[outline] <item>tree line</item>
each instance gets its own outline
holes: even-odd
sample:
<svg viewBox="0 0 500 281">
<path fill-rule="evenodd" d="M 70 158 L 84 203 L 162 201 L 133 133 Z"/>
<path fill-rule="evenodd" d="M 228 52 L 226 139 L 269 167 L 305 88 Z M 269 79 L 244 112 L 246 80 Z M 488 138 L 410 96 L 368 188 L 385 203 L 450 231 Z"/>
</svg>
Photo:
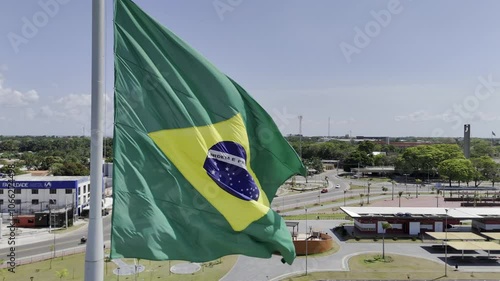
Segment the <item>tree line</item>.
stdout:
<svg viewBox="0 0 500 281">
<path fill-rule="evenodd" d="M 286 138 L 302 159 L 305 165 L 320 172 L 324 171 L 321 159 L 339 160 L 340 168 L 349 173 L 353 168 L 375 166 L 394 166 L 398 174 L 425 181 L 438 178 L 448 180 L 450 185 L 455 181 L 477 186 L 484 181 L 491 181 L 493 185 L 500 179 L 500 166 L 493 159 L 500 154 L 500 145 L 484 139 L 471 139 L 470 159 L 465 159 L 461 142 L 453 139 L 432 139 L 435 143 L 427 144 L 406 148 L 400 148 L 393 145 L 366 141 L 359 142 L 332 140 L 322 142 L 320 138 L 291 136 Z M 48 170 L 54 175 L 76 176 L 89 174 L 90 166 L 90 137 L 26 136 L 0 136 L 0 164 L 6 164 L 9 159 L 19 159 L 15 164 L 17 173 L 21 172 L 19 168 L 24 167 L 28 170 Z M 112 162 L 112 138 L 104 138 L 104 155 L 107 162 Z M 7 173 L 6 166 L 0 168 L 0 173 Z M 378 154 L 373 152 L 384 152 Z"/>
<path fill-rule="evenodd" d="M 17 136 L 9 137 L 0 135 L 0 164 L 5 165 L 0 169 L 0 173 L 8 173 L 6 164 L 11 160 L 21 160 L 14 162 L 16 174 L 22 173 L 22 166 L 28 170 L 48 170 L 52 174 L 56 176 L 72 176 L 89 175 L 90 171 L 90 137 L 68 137 L 46 136 Z M 112 138 L 105 138 L 104 143 L 104 152 L 107 160 L 112 160 Z"/>
<path fill-rule="evenodd" d="M 448 181 L 450 186 L 454 182 L 478 185 L 485 181 L 491 181 L 493 186 L 500 178 L 500 165 L 492 159 L 500 154 L 500 146 L 491 142 L 490 140 L 476 139 L 471 139 L 470 158 L 466 159 L 463 152 L 463 145 L 460 141 L 447 139 L 445 143 L 428 143 L 407 148 L 399 148 L 389 144 L 383 144 L 370 141 L 355 142 L 347 141 L 334 141 L 321 142 L 304 137 L 302 142 L 296 137 L 290 137 L 289 141 L 296 151 L 302 155 L 305 164 L 319 171 L 323 170 L 320 159 L 339 160 L 340 167 L 346 172 L 350 172 L 352 168 L 375 166 L 394 166 L 397 174 L 405 175 L 423 182 L 433 179 L 443 179 Z M 373 152 L 384 152 L 378 154 Z"/>
</svg>

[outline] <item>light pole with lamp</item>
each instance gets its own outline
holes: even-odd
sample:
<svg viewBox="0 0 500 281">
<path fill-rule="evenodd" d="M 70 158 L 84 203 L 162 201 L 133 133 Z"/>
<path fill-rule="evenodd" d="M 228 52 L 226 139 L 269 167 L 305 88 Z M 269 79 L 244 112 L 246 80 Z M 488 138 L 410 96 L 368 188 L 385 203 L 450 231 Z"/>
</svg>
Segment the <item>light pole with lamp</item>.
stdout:
<svg viewBox="0 0 500 281">
<path fill-rule="evenodd" d="M 408 174 L 403 174 L 405 177 L 405 186 L 406 192 L 408 192 L 407 183 L 407 178 Z"/>
<path fill-rule="evenodd" d="M 371 184 L 372 183 L 368 182 L 367 187 L 368 187 L 367 200 L 367 204 L 371 203 L 370 202 L 369 200 L 370 196 L 370 190 Z"/>
<path fill-rule="evenodd" d="M 51 233 L 52 225 L 52 214 L 51 212 L 50 201 L 48 205 L 47 205 L 49 209 L 49 233 Z"/>
<path fill-rule="evenodd" d="M 391 182 L 392 186 L 392 202 L 394 199 L 394 190 L 395 182 L 393 181 Z"/>
<path fill-rule="evenodd" d="M 445 219 L 445 263 L 444 268 L 445 266 L 445 272 L 444 276 L 447 277 L 447 241 L 448 243 L 447 236 L 447 221 L 448 213 L 448 209 L 445 209 L 446 214 Z"/>
<path fill-rule="evenodd" d="M 305 248 L 306 252 L 305 269 L 305 273 L 307 276 L 308 272 L 308 233 L 307 235 L 308 227 L 308 223 L 307 208 L 305 208 L 306 222 L 306 235 Z"/>
<path fill-rule="evenodd" d="M 436 195 L 436 207 L 440 207 L 438 206 L 439 204 L 439 194 L 440 192 L 437 188 Z"/>
<path fill-rule="evenodd" d="M 346 194 L 347 190 L 344 190 L 344 206 L 346 206 Z"/>
</svg>

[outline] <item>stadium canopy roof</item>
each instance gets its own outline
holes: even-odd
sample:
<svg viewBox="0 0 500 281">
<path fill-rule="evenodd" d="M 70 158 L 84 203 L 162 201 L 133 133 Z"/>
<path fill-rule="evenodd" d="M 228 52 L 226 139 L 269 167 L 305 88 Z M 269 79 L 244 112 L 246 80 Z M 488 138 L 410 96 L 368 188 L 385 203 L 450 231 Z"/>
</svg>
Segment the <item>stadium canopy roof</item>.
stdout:
<svg viewBox="0 0 500 281">
<path fill-rule="evenodd" d="M 425 233 L 435 239 L 442 240 L 446 239 L 451 240 L 486 240 L 486 238 L 471 232 L 427 232 Z"/>
<path fill-rule="evenodd" d="M 463 219 L 500 218 L 500 208 L 441 208 L 429 207 L 431 208 L 423 207 L 407 207 L 403 208 L 399 207 L 341 207 L 341 210 L 351 217 L 354 218 L 365 218 L 369 217 L 386 218 L 400 217 L 405 218 L 445 218 L 448 214 L 448 218 Z"/>
<path fill-rule="evenodd" d="M 452 242 L 448 242 L 448 245 L 453 248 L 457 250 L 482 250 L 487 251 L 496 250 L 494 251 L 500 250 L 500 244 L 494 242 L 480 241 L 450 241 Z"/>
<path fill-rule="evenodd" d="M 500 240 L 500 232 L 482 232 L 481 234 L 486 236 L 491 239 L 496 240 Z"/>
</svg>

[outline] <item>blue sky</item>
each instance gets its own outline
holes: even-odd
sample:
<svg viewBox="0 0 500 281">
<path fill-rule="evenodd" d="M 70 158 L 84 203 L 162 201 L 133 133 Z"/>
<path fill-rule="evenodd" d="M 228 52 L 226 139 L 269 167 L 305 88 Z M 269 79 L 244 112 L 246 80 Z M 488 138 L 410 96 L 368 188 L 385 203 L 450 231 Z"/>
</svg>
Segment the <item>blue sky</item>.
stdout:
<svg viewBox="0 0 500 281">
<path fill-rule="evenodd" d="M 214 0 L 203 1 L 189 0 L 157 1 L 135 0 L 143 9 L 190 44 L 224 72 L 242 85 L 273 117 L 283 134 L 298 133 L 298 116 L 303 115 L 303 135 L 327 135 L 330 116 L 330 135 L 399 136 L 461 136 L 464 123 L 471 124 L 472 137 L 490 137 L 491 131 L 500 132 L 500 114 L 497 106 L 500 102 L 500 32 L 499 1 L 336 1 L 320 0 L 316 1 Z M 0 2 L 0 10 L 5 11 L 0 19 L 0 135 L 77 135 L 90 133 L 91 1 L 59 0 L 21 1 L 7 0 Z M 106 90 L 108 94 L 106 127 L 108 136 L 112 133 L 112 88 L 113 84 L 112 51 L 112 4 L 107 0 L 107 25 Z"/>
</svg>

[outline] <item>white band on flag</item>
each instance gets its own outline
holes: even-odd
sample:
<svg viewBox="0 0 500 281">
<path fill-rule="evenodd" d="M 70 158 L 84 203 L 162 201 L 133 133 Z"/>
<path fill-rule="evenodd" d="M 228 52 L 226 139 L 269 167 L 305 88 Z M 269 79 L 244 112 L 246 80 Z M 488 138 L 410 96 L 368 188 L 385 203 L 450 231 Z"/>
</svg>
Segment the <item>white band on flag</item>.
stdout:
<svg viewBox="0 0 500 281">
<path fill-rule="evenodd" d="M 240 157 L 223 152 L 214 150 L 209 150 L 208 153 L 208 157 L 214 159 L 230 164 L 240 167 L 246 170 L 246 160 Z"/>
</svg>

